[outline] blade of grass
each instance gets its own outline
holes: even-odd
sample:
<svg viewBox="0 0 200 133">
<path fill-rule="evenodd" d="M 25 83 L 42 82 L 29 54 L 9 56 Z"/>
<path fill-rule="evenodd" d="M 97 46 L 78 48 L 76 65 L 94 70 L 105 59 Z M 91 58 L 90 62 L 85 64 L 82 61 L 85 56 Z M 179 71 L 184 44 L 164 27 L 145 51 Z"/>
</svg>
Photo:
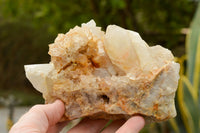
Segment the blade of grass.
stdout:
<svg viewBox="0 0 200 133">
<path fill-rule="evenodd" d="M 188 133 L 193 133 L 194 126 L 191 115 L 190 114 L 188 110 L 186 105 L 185 104 L 183 97 L 184 96 L 183 85 L 182 78 L 180 78 L 179 86 L 177 94 L 178 98 L 179 107 L 181 111 L 180 112 L 182 116 L 183 122 Z"/>
<path fill-rule="evenodd" d="M 183 122 L 188 133 L 193 133 L 193 128 L 194 130 L 193 125 L 194 125 L 192 119 L 192 118 L 188 110 L 186 105 L 185 104 L 183 96 L 184 98 L 184 91 L 182 77 L 184 73 L 184 62 L 186 58 L 186 56 L 182 56 L 178 61 L 180 65 L 180 75 L 179 86 L 177 92 L 178 106 L 179 104 L 180 111 L 181 117 L 182 115 Z"/>
<path fill-rule="evenodd" d="M 197 100 L 198 98 L 199 84 L 200 72 L 200 35 L 198 39 L 197 50 L 196 55 L 195 66 L 195 70 L 194 77 L 193 80 L 194 78 L 194 82 L 195 96 Z"/>
<path fill-rule="evenodd" d="M 113 120 L 109 120 L 106 124 L 101 130 L 100 133 L 106 128 L 113 122 Z"/>
<path fill-rule="evenodd" d="M 189 91 L 192 96 L 192 97 L 196 103 L 198 99 L 198 97 L 196 97 L 195 91 L 193 86 L 187 77 L 183 75 L 181 75 L 182 80 L 183 84 L 184 82 L 187 87 Z"/>
<path fill-rule="evenodd" d="M 176 121 L 174 120 L 176 119 L 170 119 L 169 122 L 176 133 L 180 133 L 178 125 Z"/>
</svg>

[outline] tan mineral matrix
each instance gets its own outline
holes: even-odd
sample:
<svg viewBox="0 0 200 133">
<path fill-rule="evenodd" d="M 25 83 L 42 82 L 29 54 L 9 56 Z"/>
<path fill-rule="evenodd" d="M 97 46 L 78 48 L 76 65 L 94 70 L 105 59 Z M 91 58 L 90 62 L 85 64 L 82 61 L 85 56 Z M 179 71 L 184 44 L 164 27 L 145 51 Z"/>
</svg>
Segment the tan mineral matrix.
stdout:
<svg viewBox="0 0 200 133">
<path fill-rule="evenodd" d="M 83 23 L 80 28 L 78 25 L 65 34 L 58 34 L 58 35 L 53 44 L 49 44 L 49 54 L 51 57 L 51 62 L 47 64 L 25 65 L 26 76 L 37 90 L 42 93 L 46 103 L 50 103 L 57 99 L 61 99 L 65 104 L 66 111 L 65 116 L 66 119 L 71 120 L 82 117 L 87 117 L 97 119 L 101 118 L 106 119 L 115 119 L 128 118 L 134 115 L 141 115 L 145 117 L 145 119 L 153 121 L 161 121 L 176 117 L 176 111 L 174 101 L 175 93 L 177 88 L 179 76 L 179 64 L 174 62 L 174 57 L 169 50 L 158 45 L 150 47 L 140 36 L 137 32 L 127 30 L 115 25 L 110 25 L 107 27 L 106 32 L 102 31 L 101 28 L 96 26 L 95 22 L 92 20 L 87 23 Z"/>
</svg>

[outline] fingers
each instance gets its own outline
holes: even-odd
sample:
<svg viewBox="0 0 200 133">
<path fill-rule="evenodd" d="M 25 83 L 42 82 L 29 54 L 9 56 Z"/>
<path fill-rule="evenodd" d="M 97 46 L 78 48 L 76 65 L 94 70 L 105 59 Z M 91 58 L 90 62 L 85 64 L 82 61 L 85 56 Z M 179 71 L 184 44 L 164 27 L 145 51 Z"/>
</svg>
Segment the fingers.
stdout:
<svg viewBox="0 0 200 133">
<path fill-rule="evenodd" d="M 117 120 L 113 122 L 109 125 L 109 126 L 102 131 L 102 133 L 115 133 L 125 122 L 125 120 Z"/>
<path fill-rule="evenodd" d="M 70 121 L 66 121 L 58 123 L 54 126 L 50 127 L 49 128 L 47 132 L 48 133 L 59 133 L 69 122 Z"/>
<path fill-rule="evenodd" d="M 105 125 L 108 121 L 109 120 L 95 120 L 85 119 L 83 120 L 77 125 L 68 131 L 68 133 L 97 133 L 101 131 L 101 130 Z"/>
<path fill-rule="evenodd" d="M 129 119 L 129 120 L 125 122 L 125 120 L 118 120 L 113 122 L 106 128 L 101 132 L 104 133 L 137 133 L 144 127 L 145 123 L 143 117 L 139 116 L 135 116 Z M 68 133 L 96 133 L 101 131 L 101 130 L 105 125 L 108 121 L 106 120 L 92 120 L 86 119 L 82 121 L 77 125 L 70 130 L 69 131 Z"/>
<path fill-rule="evenodd" d="M 125 123 L 125 124 L 118 129 L 116 133 L 137 133 L 144 127 L 145 123 L 144 118 L 140 116 L 135 116 L 131 118 Z"/>
</svg>

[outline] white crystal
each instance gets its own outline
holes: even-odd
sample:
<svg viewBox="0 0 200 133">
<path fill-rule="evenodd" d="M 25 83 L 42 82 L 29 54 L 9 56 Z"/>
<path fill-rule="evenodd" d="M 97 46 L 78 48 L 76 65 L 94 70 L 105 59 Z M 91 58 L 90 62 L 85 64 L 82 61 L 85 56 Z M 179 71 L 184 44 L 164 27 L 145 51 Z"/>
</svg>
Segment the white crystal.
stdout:
<svg viewBox="0 0 200 133">
<path fill-rule="evenodd" d="M 127 30 L 115 25 L 109 25 L 107 28 L 105 36 L 105 49 L 111 60 L 113 64 L 117 65 L 119 67 L 127 73 L 131 72 L 133 74 L 137 74 L 138 71 L 146 73 L 146 72 L 150 72 L 153 68 L 158 67 L 158 68 L 169 62 L 173 60 L 173 58 L 174 58 L 172 54 L 169 50 L 164 48 L 160 46 L 157 46 L 149 47 L 147 43 L 142 39 L 138 33 L 133 31 Z"/>
<path fill-rule="evenodd" d="M 48 86 L 47 79 L 49 74 L 54 68 L 53 64 L 49 63 L 50 64 L 41 64 L 27 65 L 23 66 L 25 67 L 26 78 L 27 77 L 32 84 L 35 89 L 42 93 L 46 91 L 49 87 Z"/>
<path fill-rule="evenodd" d="M 96 23 L 92 20 L 89 22 L 84 24 L 80 27 L 77 26 L 65 34 L 59 34 L 54 43 L 50 45 L 49 53 L 51 56 L 51 63 L 47 64 L 29 65 L 25 65 L 26 76 L 37 90 L 42 92 L 46 103 L 51 103 L 57 98 L 61 99 L 65 104 L 66 108 L 65 116 L 70 120 L 81 117 L 90 116 L 93 118 L 116 119 L 122 118 L 121 114 L 124 114 L 126 118 L 136 114 L 144 115 L 146 119 L 151 119 L 155 121 L 162 121 L 174 117 L 176 113 L 174 102 L 175 92 L 178 84 L 179 74 L 179 64 L 173 61 L 174 57 L 170 51 L 158 45 L 150 47 L 140 36 L 137 32 L 127 30 L 115 25 L 111 25 L 107 27 L 106 33 L 102 32 L 100 27 L 96 27 Z"/>
</svg>

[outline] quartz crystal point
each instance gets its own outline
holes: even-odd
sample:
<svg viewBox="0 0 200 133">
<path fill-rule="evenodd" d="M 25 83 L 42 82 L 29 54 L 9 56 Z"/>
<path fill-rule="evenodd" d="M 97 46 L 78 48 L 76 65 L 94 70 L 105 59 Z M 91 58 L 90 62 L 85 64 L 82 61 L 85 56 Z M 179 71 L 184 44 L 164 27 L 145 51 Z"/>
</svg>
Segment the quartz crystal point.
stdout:
<svg viewBox="0 0 200 133">
<path fill-rule="evenodd" d="M 120 68 L 127 73 L 130 73 L 135 76 L 140 76 L 137 74 L 141 74 L 141 72 L 145 73 L 150 72 L 161 67 L 170 62 L 173 61 L 174 58 L 172 54 L 169 50 L 164 48 L 160 46 L 149 47 L 146 43 L 140 36 L 137 32 L 126 30 L 118 26 L 114 25 L 109 25 L 107 28 L 105 38 L 105 48 L 113 64 L 117 65 Z"/>
<path fill-rule="evenodd" d="M 26 75 L 35 88 L 42 93 L 46 103 L 50 103 L 57 99 L 61 99 L 65 104 L 66 110 L 65 115 L 65 119 L 71 120 L 82 117 L 88 117 L 96 119 L 100 118 L 107 119 L 115 119 L 128 118 L 134 115 L 140 115 L 144 116 L 146 120 L 157 121 L 167 120 L 176 116 L 176 111 L 174 103 L 174 99 L 179 77 L 179 64 L 174 62 L 174 57 L 170 51 L 158 45 L 150 47 L 140 36 L 137 32 L 127 30 L 115 25 L 109 25 L 104 33 L 100 27 L 96 27 L 96 23 L 92 20 L 80 27 L 77 26 L 65 34 L 59 34 L 54 43 L 49 45 L 49 53 L 51 57 L 51 61 L 49 64 L 27 65 L 25 67 Z"/>
</svg>

